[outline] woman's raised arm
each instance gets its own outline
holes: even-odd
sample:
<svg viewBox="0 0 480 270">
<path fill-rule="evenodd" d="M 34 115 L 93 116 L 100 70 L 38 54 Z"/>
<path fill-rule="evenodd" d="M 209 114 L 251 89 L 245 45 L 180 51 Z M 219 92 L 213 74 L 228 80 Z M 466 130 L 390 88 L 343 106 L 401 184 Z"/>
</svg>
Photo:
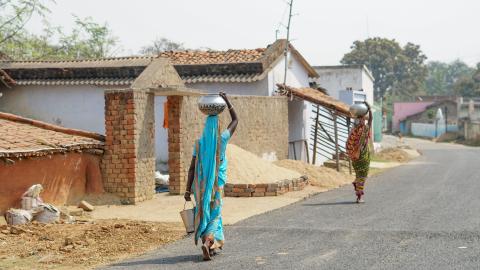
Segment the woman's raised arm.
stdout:
<svg viewBox="0 0 480 270">
<path fill-rule="evenodd" d="M 238 124 L 238 118 L 234 108 L 228 99 L 226 93 L 224 92 L 220 92 L 219 95 L 223 98 L 227 105 L 228 110 L 229 110 L 232 121 L 230 123 L 227 128 L 229 131 L 231 136 L 233 135 L 235 131 Z"/>
</svg>

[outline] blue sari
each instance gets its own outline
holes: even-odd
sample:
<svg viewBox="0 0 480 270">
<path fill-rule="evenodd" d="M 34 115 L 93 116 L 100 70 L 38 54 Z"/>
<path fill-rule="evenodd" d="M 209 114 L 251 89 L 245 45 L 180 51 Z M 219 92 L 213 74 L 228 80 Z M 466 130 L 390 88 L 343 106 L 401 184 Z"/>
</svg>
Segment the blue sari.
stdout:
<svg viewBox="0 0 480 270">
<path fill-rule="evenodd" d="M 230 132 L 226 129 L 220 136 L 218 116 L 208 116 L 205 125 L 201 138 L 196 142 L 193 154 L 196 158 L 194 181 L 192 187 L 196 203 L 195 214 L 195 245 L 200 238 L 207 237 L 215 241 L 211 249 L 223 246 L 224 238 L 222 219 L 221 214 L 223 203 L 223 188 L 226 181 L 226 172 L 227 166 L 226 153 L 226 147 L 230 138 Z"/>
</svg>

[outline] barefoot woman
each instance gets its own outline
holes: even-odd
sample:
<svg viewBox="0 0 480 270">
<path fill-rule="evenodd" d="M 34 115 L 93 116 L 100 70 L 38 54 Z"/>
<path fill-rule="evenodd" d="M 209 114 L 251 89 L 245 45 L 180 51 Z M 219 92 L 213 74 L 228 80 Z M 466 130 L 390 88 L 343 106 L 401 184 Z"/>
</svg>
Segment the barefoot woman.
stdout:
<svg viewBox="0 0 480 270">
<path fill-rule="evenodd" d="M 361 116 L 358 116 L 355 120 L 354 126 L 348 137 L 346 148 L 348 155 L 352 161 L 352 164 L 356 174 L 356 178 L 353 184 L 357 198 L 357 203 L 363 202 L 364 188 L 365 182 L 368 176 L 370 161 L 370 148 L 369 146 L 370 132 L 372 124 L 372 113 L 369 104 L 365 101 L 368 111 L 368 124 L 365 123 L 367 113 Z"/>
<path fill-rule="evenodd" d="M 220 134 L 218 116 L 216 115 L 211 115 L 207 117 L 202 136 L 195 144 L 194 152 L 191 163 L 188 175 L 188 181 L 185 196 L 185 200 L 190 201 L 190 196 L 193 190 L 194 197 L 196 202 L 195 217 L 195 245 L 201 238 L 203 256 L 204 260 L 210 260 L 215 251 L 215 248 L 221 248 L 224 243 L 224 238 L 221 211 L 223 204 L 222 200 L 223 192 L 223 188 L 226 181 L 227 160 L 226 159 L 226 147 L 237 126 L 238 122 L 237 116 L 233 107 L 229 101 L 225 93 L 221 92 L 219 95 L 223 98 L 227 105 L 232 120 L 227 129 Z"/>
</svg>

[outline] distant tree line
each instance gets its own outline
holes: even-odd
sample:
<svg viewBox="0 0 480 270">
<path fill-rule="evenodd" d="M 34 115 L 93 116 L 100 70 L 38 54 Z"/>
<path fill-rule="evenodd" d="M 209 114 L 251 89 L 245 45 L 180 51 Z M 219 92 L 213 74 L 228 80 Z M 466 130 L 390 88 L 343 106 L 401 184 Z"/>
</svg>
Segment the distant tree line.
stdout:
<svg viewBox="0 0 480 270">
<path fill-rule="evenodd" d="M 421 50 L 420 46 L 412 43 L 408 43 L 402 47 L 396 40 L 376 37 L 367 39 L 363 41 L 355 41 L 351 47 L 351 51 L 345 54 L 341 61 L 342 64 L 362 64 L 367 66 L 371 71 L 375 79 L 375 85 L 374 90 L 376 99 L 382 98 L 399 100 L 410 99 L 416 95 L 458 95 L 467 97 L 480 96 L 480 62 L 475 69 L 469 66 L 460 60 L 457 60 L 450 63 L 445 63 L 436 61 L 426 62 L 427 57 Z"/>
</svg>

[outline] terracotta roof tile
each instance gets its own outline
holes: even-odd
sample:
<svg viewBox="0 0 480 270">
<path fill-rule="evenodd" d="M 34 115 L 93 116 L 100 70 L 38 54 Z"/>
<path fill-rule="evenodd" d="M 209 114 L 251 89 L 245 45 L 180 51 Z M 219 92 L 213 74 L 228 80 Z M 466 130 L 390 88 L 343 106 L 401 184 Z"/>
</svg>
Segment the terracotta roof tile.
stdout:
<svg viewBox="0 0 480 270">
<path fill-rule="evenodd" d="M 95 149 L 99 150 L 103 149 L 103 136 L 98 134 L 61 127 L 7 113 L 0 113 L 0 157 L 9 157 L 16 158 L 37 156 L 41 156 L 56 153 L 89 149 Z"/>
<path fill-rule="evenodd" d="M 261 60 L 261 58 L 265 56 L 266 48 L 258 48 L 256 49 L 230 50 L 224 51 L 169 51 L 160 53 L 159 57 L 166 57 L 170 59 L 174 65 L 187 65 L 210 64 L 242 63 L 257 62 Z"/>
</svg>

